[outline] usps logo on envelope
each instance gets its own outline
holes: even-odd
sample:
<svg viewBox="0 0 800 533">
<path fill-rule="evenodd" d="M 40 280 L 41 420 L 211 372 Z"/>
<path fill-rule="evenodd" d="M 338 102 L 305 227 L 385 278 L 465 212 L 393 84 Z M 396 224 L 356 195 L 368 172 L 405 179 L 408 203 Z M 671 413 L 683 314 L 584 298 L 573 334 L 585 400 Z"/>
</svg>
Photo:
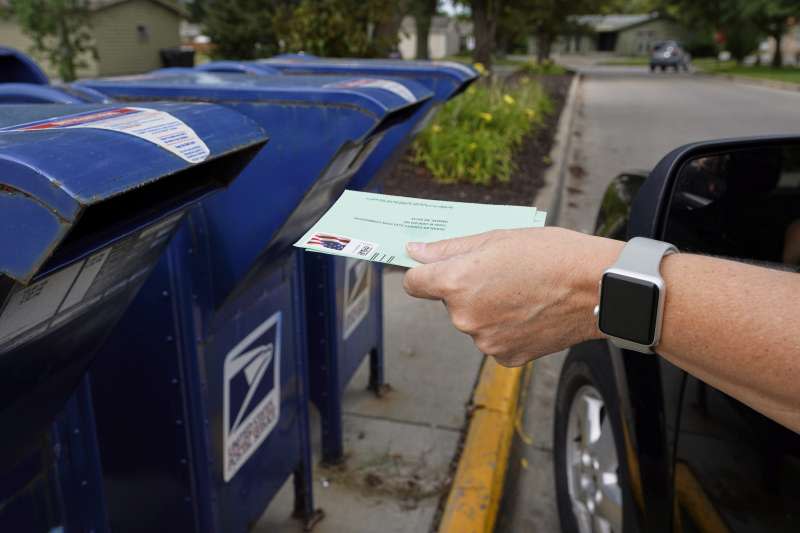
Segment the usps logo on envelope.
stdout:
<svg viewBox="0 0 800 533">
<path fill-rule="evenodd" d="M 281 313 L 277 312 L 250 333 L 227 354 L 224 361 L 223 435 L 224 479 L 228 483 L 276 427 L 280 414 L 280 358 L 281 336 Z"/>
</svg>

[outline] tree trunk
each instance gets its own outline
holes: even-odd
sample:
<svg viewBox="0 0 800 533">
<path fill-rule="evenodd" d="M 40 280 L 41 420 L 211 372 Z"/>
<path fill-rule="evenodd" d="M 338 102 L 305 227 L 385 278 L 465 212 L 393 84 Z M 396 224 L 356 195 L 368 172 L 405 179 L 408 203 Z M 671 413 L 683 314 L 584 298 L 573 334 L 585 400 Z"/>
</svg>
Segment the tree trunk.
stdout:
<svg viewBox="0 0 800 533">
<path fill-rule="evenodd" d="M 778 31 L 774 34 L 772 36 L 775 41 L 775 49 L 774 54 L 772 60 L 772 67 L 777 68 L 782 68 L 783 64 L 783 59 L 782 44 L 781 42 L 783 34 L 783 23 L 779 27 Z"/>
<path fill-rule="evenodd" d="M 416 32 L 416 59 L 420 59 L 425 60 L 430 59 L 429 38 L 432 19 L 436 12 L 437 4 L 437 0 L 416 0 L 415 20 Z"/>
<path fill-rule="evenodd" d="M 495 43 L 497 3 L 501 0 L 473 0 L 471 3 L 473 24 L 474 28 L 475 48 L 473 52 L 473 58 L 475 62 L 483 64 L 487 69 L 491 68 L 492 59 Z"/>
<path fill-rule="evenodd" d="M 540 32 L 537 36 L 537 62 L 540 64 L 546 60 L 550 59 L 551 50 L 552 46 L 552 37 L 548 34 L 544 32 Z"/>
<path fill-rule="evenodd" d="M 415 17 L 416 23 L 416 59 L 426 60 L 430 59 L 429 46 L 429 38 L 431 23 L 431 18 L 423 15 L 418 15 Z"/>
<path fill-rule="evenodd" d="M 76 52 L 70 39 L 70 35 L 66 20 L 66 13 L 58 20 L 59 36 L 59 40 L 60 46 L 58 67 L 59 75 L 63 82 L 72 82 L 77 78 L 76 73 Z"/>
<path fill-rule="evenodd" d="M 403 0 L 395 3 L 391 15 L 379 20 L 375 25 L 372 36 L 372 52 L 378 57 L 386 57 L 396 50 L 399 37 L 399 32 L 403 17 L 407 13 L 409 6 L 409 0 Z"/>
</svg>

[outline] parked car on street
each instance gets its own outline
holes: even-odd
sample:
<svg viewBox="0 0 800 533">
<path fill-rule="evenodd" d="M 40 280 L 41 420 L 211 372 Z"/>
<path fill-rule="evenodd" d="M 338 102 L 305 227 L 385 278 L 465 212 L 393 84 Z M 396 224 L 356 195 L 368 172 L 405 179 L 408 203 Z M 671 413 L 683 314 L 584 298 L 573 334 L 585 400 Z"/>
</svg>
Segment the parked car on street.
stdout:
<svg viewBox="0 0 800 533">
<path fill-rule="evenodd" d="M 620 349 L 604 339 L 576 345 L 568 353 L 559 380 L 554 419 L 554 459 L 559 517 L 564 532 L 777 532 L 800 531 L 800 436 L 659 357 Z M 786 254 L 798 245 L 789 229 L 800 221 L 800 137 L 785 136 L 697 143 L 672 151 L 650 172 L 627 172 L 615 178 L 606 191 L 597 220 L 596 234 L 621 239 L 643 236 L 671 242 L 683 251 L 719 256 L 778 269 L 797 271 L 799 260 Z M 799 295 L 775 294 L 775 298 L 795 298 Z M 760 346 L 754 345 L 753 356 L 758 358 Z"/>
<path fill-rule="evenodd" d="M 689 54 L 685 51 L 677 41 L 670 40 L 657 43 L 652 48 L 650 59 L 650 71 L 652 72 L 659 68 L 664 71 L 669 67 L 674 69 L 677 73 L 681 69 L 688 71 L 691 59 Z"/>
</svg>

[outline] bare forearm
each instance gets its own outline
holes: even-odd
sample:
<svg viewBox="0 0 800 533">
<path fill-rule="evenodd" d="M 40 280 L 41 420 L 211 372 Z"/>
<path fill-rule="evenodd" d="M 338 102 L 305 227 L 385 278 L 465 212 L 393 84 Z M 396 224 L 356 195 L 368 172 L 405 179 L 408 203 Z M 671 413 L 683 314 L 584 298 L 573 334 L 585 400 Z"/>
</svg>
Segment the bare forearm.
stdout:
<svg viewBox="0 0 800 533">
<path fill-rule="evenodd" d="M 598 285 L 604 270 L 616 262 L 625 243 L 558 228 L 541 228 L 495 232 L 408 247 L 410 255 L 424 264 L 407 272 L 405 280 L 406 290 L 414 296 L 445 301 L 455 327 L 471 336 L 481 351 L 512 367 L 592 338 L 601 338 L 592 309 L 598 302 Z M 666 297 L 661 342 L 657 350 L 663 357 L 699 378 L 798 432 L 800 425 L 800 275 L 761 268 L 735 262 L 688 254 L 667 255 L 661 269 L 666 282 Z"/>
<path fill-rule="evenodd" d="M 666 256 L 662 266 L 662 273 L 667 287 L 661 343 L 658 348 L 659 354 L 695 376 L 795 430 L 800 431 L 800 300 L 800 276 L 725 260 L 688 254 Z"/>
</svg>

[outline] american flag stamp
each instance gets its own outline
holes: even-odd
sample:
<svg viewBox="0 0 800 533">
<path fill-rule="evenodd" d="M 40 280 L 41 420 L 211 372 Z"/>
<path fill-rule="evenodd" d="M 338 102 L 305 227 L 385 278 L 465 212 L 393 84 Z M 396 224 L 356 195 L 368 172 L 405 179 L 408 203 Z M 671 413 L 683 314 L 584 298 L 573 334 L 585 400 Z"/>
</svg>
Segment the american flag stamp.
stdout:
<svg viewBox="0 0 800 533">
<path fill-rule="evenodd" d="M 331 234 L 315 233 L 310 237 L 306 243 L 307 247 L 320 248 L 329 253 L 354 256 L 366 259 L 373 255 L 378 246 L 372 243 L 343 236 Z"/>
</svg>

